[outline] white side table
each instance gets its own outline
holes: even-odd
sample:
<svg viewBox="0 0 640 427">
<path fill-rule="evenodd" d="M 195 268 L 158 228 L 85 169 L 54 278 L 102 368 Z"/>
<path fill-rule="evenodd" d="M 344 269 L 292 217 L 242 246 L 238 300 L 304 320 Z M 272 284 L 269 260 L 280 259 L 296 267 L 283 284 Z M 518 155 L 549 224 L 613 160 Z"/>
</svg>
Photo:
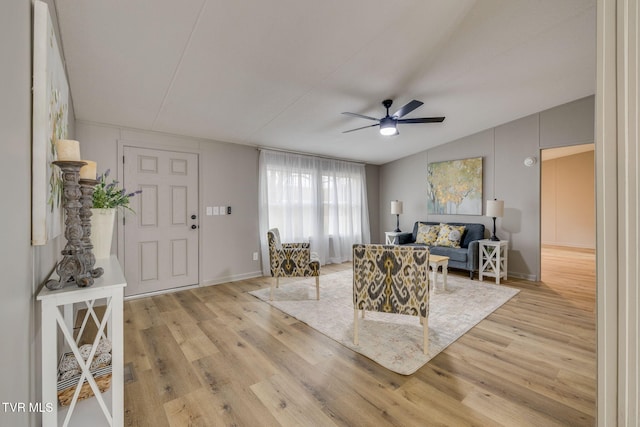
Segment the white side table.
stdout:
<svg viewBox="0 0 640 427">
<path fill-rule="evenodd" d="M 123 398 L 124 384 L 123 345 L 123 299 L 126 282 L 117 258 L 113 254 L 109 259 L 97 259 L 96 266 L 104 269 L 103 277 L 95 279 L 93 286 L 82 288 L 72 285 L 59 290 L 51 290 L 45 287 L 38 293 L 37 298 L 41 303 L 42 367 L 42 402 L 51 411 L 44 411 L 42 415 L 42 425 L 46 427 L 62 425 L 67 426 L 85 426 L 92 425 L 123 426 L 124 422 Z M 74 338 L 73 319 L 74 312 L 83 308 L 87 308 L 83 326 L 88 322 L 95 321 L 98 332 L 95 343 L 104 335 L 112 342 L 112 376 L 110 389 L 103 394 L 99 392 L 97 385 L 87 366 L 85 370 L 86 378 L 96 396 L 81 401 L 73 400 L 69 406 L 59 407 L 57 394 L 58 360 L 60 355 L 58 343 L 62 344 L 62 353 L 71 350 L 79 361 L 80 356 L 76 339 Z M 107 303 L 102 321 L 98 322 L 94 308 L 103 302 Z"/>
<path fill-rule="evenodd" d="M 433 283 L 433 290 L 437 289 L 437 282 L 438 268 L 441 267 L 442 269 L 443 285 L 443 290 L 446 290 L 447 282 L 448 265 L 449 257 L 445 256 L 441 256 L 429 254 L 428 264 L 432 271 Z"/>
<path fill-rule="evenodd" d="M 395 245 L 399 244 L 398 236 L 403 233 L 401 232 L 389 231 L 391 232 L 385 232 L 385 244 L 388 245 Z"/>
<path fill-rule="evenodd" d="M 484 239 L 479 241 L 479 280 L 482 281 L 484 276 L 495 277 L 496 281 L 496 284 L 500 284 L 500 279 L 502 278 L 507 279 L 508 245 L 508 240 L 493 241 L 489 239 Z"/>
</svg>

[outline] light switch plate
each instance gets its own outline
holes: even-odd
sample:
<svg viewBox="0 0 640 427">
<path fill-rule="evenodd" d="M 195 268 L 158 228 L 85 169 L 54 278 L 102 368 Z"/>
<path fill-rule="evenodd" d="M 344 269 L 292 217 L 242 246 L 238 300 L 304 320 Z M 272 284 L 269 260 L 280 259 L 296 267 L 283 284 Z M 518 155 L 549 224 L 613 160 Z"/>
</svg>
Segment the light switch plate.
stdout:
<svg viewBox="0 0 640 427">
<path fill-rule="evenodd" d="M 219 208 L 216 206 L 214 206 L 213 209 L 213 215 L 219 215 Z"/>
<path fill-rule="evenodd" d="M 213 213 L 213 208 L 209 206 L 207 207 L 206 208 L 206 214 L 207 216 L 211 216 Z"/>
<path fill-rule="evenodd" d="M 220 206 L 219 209 L 220 215 L 226 215 L 226 206 Z"/>
</svg>

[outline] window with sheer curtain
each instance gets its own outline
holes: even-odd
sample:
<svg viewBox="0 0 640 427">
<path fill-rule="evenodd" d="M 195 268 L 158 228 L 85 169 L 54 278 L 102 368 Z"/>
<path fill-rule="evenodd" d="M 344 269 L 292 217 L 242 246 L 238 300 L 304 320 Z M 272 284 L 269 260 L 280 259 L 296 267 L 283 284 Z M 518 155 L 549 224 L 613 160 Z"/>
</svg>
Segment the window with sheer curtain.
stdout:
<svg viewBox="0 0 640 427">
<path fill-rule="evenodd" d="M 344 262 L 352 259 L 351 251 L 353 243 L 370 243 L 370 237 L 366 190 L 365 165 L 355 163 L 275 151 L 261 150 L 260 158 L 260 228 L 263 258 L 263 270 L 268 272 L 268 259 L 266 233 L 271 228 L 278 228 L 283 242 L 311 242 L 311 250 L 318 253 L 322 264 Z"/>
</svg>

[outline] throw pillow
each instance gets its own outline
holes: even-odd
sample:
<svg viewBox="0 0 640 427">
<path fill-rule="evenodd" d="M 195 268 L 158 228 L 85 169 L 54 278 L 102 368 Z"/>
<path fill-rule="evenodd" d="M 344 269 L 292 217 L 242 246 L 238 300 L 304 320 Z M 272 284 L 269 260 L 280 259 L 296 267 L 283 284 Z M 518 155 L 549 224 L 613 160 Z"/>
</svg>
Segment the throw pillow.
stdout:
<svg viewBox="0 0 640 427">
<path fill-rule="evenodd" d="M 440 226 L 438 225 L 430 225 L 419 223 L 418 230 L 415 243 L 421 244 L 425 244 L 430 246 L 435 244 L 439 234 Z"/>
<path fill-rule="evenodd" d="M 440 223 L 440 230 L 435 245 L 436 246 L 459 248 L 462 235 L 465 229 L 465 226 L 457 226 L 446 224 Z"/>
</svg>

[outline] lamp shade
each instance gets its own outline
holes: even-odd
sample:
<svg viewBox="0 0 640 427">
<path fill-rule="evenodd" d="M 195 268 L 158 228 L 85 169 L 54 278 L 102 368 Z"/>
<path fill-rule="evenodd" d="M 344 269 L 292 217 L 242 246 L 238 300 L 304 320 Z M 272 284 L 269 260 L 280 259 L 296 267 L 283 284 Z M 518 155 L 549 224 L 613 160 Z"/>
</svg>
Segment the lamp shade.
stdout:
<svg viewBox="0 0 640 427">
<path fill-rule="evenodd" d="M 493 200 L 487 200 L 486 209 L 486 216 L 491 217 L 502 217 L 504 214 L 504 201 L 495 199 Z"/>
<path fill-rule="evenodd" d="M 403 213 L 403 203 L 402 201 L 394 200 L 396 201 L 391 201 L 391 214 L 394 215 L 398 215 Z"/>
</svg>

